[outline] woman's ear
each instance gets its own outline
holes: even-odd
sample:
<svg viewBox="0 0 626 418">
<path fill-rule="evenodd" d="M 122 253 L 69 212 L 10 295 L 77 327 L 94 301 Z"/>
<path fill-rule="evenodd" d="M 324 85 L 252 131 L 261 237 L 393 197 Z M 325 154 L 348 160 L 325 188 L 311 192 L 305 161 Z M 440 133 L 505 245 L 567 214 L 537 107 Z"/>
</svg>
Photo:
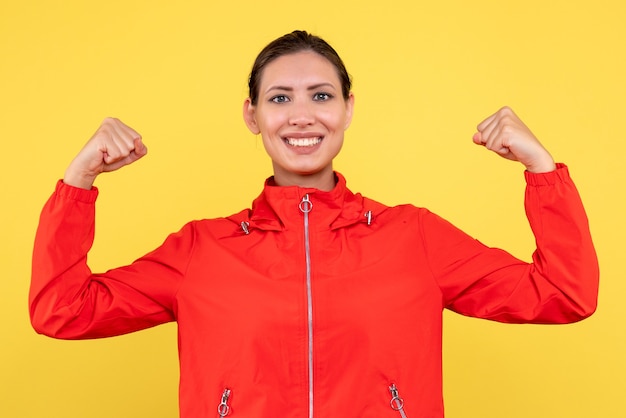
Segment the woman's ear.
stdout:
<svg viewBox="0 0 626 418">
<path fill-rule="evenodd" d="M 354 96 L 352 92 L 350 92 L 348 99 L 347 101 L 346 99 L 346 123 L 344 129 L 345 131 L 350 125 L 353 117 L 354 107 Z"/>
<path fill-rule="evenodd" d="M 243 117 L 246 124 L 248 128 L 254 135 L 258 135 L 260 132 L 256 119 L 256 107 L 252 103 L 250 98 L 248 98 L 244 101 L 243 108 Z"/>
</svg>

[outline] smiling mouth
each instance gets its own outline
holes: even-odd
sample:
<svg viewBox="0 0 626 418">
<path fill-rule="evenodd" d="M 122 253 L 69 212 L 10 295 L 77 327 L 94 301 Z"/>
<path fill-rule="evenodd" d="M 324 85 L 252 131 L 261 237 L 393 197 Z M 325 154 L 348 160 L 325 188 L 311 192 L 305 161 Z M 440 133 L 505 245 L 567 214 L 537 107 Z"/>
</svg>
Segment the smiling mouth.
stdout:
<svg viewBox="0 0 626 418">
<path fill-rule="evenodd" d="M 312 137 L 308 138 L 285 138 L 284 140 L 288 145 L 296 147 L 309 147 L 314 146 L 318 144 L 322 141 L 322 137 Z"/>
</svg>

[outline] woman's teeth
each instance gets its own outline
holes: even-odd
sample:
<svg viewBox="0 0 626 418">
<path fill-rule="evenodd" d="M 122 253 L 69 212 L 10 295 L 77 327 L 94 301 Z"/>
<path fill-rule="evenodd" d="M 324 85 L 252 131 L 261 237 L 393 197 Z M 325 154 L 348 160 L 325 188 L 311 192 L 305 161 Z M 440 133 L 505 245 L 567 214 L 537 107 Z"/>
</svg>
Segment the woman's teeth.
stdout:
<svg viewBox="0 0 626 418">
<path fill-rule="evenodd" d="M 312 138 L 286 138 L 286 141 L 289 145 L 297 147 L 304 147 L 316 145 L 322 141 L 322 137 L 314 137 Z"/>
</svg>

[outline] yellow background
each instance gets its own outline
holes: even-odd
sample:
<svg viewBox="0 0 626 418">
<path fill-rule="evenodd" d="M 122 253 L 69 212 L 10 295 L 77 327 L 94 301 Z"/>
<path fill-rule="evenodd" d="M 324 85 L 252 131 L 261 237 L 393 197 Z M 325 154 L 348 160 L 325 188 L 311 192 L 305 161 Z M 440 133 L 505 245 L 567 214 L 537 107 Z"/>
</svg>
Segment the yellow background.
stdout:
<svg viewBox="0 0 626 418">
<path fill-rule="evenodd" d="M 127 263 L 158 245 L 164 237 L 190 219 L 226 215 L 249 205 L 271 168 L 259 139 L 249 133 L 240 118 L 247 76 L 255 55 L 269 40 L 300 27 L 324 37 L 340 52 L 354 78 L 356 115 L 335 168 L 346 174 L 350 188 L 389 204 L 409 202 L 430 208 L 485 243 L 503 247 L 527 261 L 534 244 L 524 216 L 522 167 L 497 157 L 470 142 L 476 124 L 504 104 L 512 106 L 558 160 L 568 164 L 586 205 L 601 265 L 600 308 L 591 319 L 568 326 L 508 326 L 445 313 L 444 352 L 447 417 L 626 417 L 626 315 L 623 308 L 626 288 L 624 165 L 626 146 L 626 6 L 622 0 L 539 0 L 355 1 L 319 0 L 314 2 L 245 0 L 231 1 L 3 1 L 0 10 L 0 191 L 1 195 L 0 364 L 0 417 L 177 417 L 177 379 L 176 326 L 171 324 L 123 337 L 94 341 L 58 341 L 34 334 L 28 322 L 27 303 L 31 249 L 39 211 L 70 160 L 106 116 L 117 116 L 141 132 L 150 150 L 147 158 L 122 171 L 100 177 L 96 242 L 89 260 L 95 271 Z"/>
</svg>

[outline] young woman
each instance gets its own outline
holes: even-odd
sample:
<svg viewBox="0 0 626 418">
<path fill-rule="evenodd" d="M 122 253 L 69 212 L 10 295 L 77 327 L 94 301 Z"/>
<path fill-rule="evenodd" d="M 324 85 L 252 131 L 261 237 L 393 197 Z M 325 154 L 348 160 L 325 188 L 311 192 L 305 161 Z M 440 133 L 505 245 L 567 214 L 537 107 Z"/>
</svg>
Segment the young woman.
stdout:
<svg viewBox="0 0 626 418">
<path fill-rule="evenodd" d="M 503 108 L 480 123 L 473 142 L 526 166 L 526 210 L 538 245 L 532 263 L 525 263 L 498 249 L 488 248 L 429 211 L 409 205 L 389 207 L 348 190 L 345 179 L 332 166 L 352 117 L 354 99 L 345 67 L 336 52 L 321 39 L 297 30 L 270 43 L 258 56 L 249 79 L 250 97 L 244 102 L 243 117 L 251 132 L 262 135 L 264 147 L 272 160 L 274 173 L 250 208 L 225 218 L 190 222 L 156 249 L 128 266 L 93 275 L 85 261 L 93 240 L 94 206 L 98 191 L 92 186 L 99 173 L 116 170 L 146 155 L 147 150 L 138 133 L 117 119 L 106 119 L 70 165 L 43 210 L 35 244 L 30 302 L 31 321 L 38 332 L 61 339 L 96 338 L 123 334 L 171 321 L 178 321 L 180 356 L 180 414 L 185 418 L 225 416 L 242 417 L 443 417 L 441 362 L 442 309 L 447 308 L 462 314 L 510 323 L 564 323 L 582 320 L 596 310 L 598 267 L 584 209 L 565 165 L 557 163 L 510 108 Z"/>
</svg>

